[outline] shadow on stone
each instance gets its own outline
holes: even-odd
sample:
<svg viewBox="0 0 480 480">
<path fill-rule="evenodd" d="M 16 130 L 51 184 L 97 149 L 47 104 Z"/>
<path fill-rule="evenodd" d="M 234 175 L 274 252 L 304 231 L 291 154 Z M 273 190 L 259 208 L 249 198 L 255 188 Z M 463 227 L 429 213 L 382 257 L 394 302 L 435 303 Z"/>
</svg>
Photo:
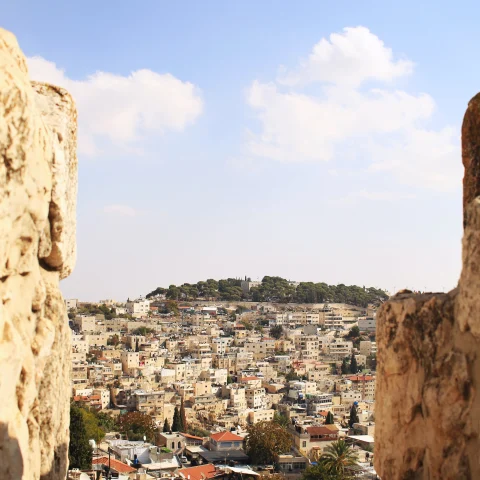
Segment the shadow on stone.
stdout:
<svg viewBox="0 0 480 480">
<path fill-rule="evenodd" d="M 24 471 L 24 464 L 22 455 L 19 444 L 17 439 L 9 436 L 8 427 L 5 423 L 0 423 L 0 445 L 1 443 L 0 452 L 0 463 L 3 471 L 2 478 L 12 478 L 21 479 Z"/>
</svg>

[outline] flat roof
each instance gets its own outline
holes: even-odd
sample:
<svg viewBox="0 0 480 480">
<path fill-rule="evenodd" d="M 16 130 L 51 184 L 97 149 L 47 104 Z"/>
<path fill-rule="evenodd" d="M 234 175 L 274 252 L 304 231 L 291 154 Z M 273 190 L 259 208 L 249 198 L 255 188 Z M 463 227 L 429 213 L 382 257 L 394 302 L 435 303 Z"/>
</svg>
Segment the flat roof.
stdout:
<svg viewBox="0 0 480 480">
<path fill-rule="evenodd" d="M 370 435 L 348 435 L 347 438 L 350 438 L 356 440 L 370 443 L 374 443 L 374 437 Z"/>
<path fill-rule="evenodd" d="M 211 463 L 225 462 L 225 458 L 228 461 L 234 460 L 233 461 L 245 462 L 249 460 L 249 458 L 243 451 L 239 450 L 231 450 L 227 451 L 208 451 L 200 452 L 199 455 L 206 460 Z"/>
</svg>

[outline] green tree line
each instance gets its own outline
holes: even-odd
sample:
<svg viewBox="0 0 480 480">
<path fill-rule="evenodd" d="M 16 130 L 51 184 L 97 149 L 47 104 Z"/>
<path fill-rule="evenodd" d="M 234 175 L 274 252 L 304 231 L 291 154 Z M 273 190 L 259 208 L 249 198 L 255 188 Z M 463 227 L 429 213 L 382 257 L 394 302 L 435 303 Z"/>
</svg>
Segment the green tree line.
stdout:
<svg viewBox="0 0 480 480">
<path fill-rule="evenodd" d="M 241 279 L 230 278 L 219 280 L 210 279 L 192 284 L 186 283 L 179 286 L 171 285 L 167 288 L 159 287 L 146 295 L 147 299 L 162 294 L 166 295 L 166 299 L 175 300 L 193 301 L 199 298 L 214 300 L 234 301 L 249 300 L 260 302 L 268 301 L 284 303 L 345 303 L 361 307 L 365 307 L 370 303 L 378 305 L 386 300 L 388 296 L 384 290 L 371 287 L 352 285 L 329 285 L 325 283 L 302 282 L 296 287 L 287 280 L 277 276 L 264 276 L 260 286 L 252 288 L 250 292 L 244 293 L 241 288 Z"/>
</svg>

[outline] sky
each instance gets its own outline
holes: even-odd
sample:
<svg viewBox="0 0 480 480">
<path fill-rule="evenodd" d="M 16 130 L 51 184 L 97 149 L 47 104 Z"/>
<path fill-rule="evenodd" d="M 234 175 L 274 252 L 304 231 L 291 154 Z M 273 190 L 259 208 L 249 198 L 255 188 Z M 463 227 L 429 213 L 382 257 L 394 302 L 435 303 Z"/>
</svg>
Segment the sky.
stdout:
<svg viewBox="0 0 480 480">
<path fill-rule="evenodd" d="M 31 78 L 65 86 L 76 100 L 79 115 L 77 239 L 78 253 L 75 271 L 61 284 L 64 296 L 89 301 L 110 298 L 120 301 L 148 293 L 157 287 L 215 278 L 276 275 L 293 280 L 375 286 L 393 292 L 403 288 L 443 292 L 455 287 L 460 273 L 462 225 L 460 127 L 468 101 L 480 88 L 480 63 L 475 61 L 478 55 L 480 3 L 472 1 L 286 1 L 128 1 L 76 2 L 17 0 L 2 6 L 2 26 L 15 34 L 28 60 Z"/>
</svg>

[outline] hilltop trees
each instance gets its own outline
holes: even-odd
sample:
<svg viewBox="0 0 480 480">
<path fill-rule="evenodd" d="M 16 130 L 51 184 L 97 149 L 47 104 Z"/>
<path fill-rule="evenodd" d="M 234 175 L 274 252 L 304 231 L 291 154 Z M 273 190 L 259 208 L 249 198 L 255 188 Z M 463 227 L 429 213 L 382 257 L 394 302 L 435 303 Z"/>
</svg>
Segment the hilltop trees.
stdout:
<svg viewBox="0 0 480 480">
<path fill-rule="evenodd" d="M 230 278 L 218 280 L 211 279 L 200 281 L 195 284 L 171 285 L 167 288 L 159 287 L 146 295 L 147 299 L 159 295 L 165 295 L 167 299 L 178 301 L 193 301 L 199 298 L 210 300 L 238 301 L 243 299 L 257 301 L 272 301 L 282 303 L 292 302 L 297 303 L 345 303 L 365 307 L 370 303 L 379 304 L 389 298 L 385 291 L 371 287 L 367 288 L 354 285 L 348 286 L 343 284 L 335 285 L 329 285 L 325 283 L 301 282 L 297 285 L 283 278 L 276 276 L 264 276 L 260 285 L 252 288 L 248 294 L 242 291 L 240 279 Z"/>
<path fill-rule="evenodd" d="M 290 433 L 283 427 L 277 423 L 272 421 L 263 421 L 247 427 L 248 436 L 246 438 L 246 452 L 249 456 L 254 464 L 272 464 L 278 455 L 289 451 L 292 444 Z"/>
</svg>

